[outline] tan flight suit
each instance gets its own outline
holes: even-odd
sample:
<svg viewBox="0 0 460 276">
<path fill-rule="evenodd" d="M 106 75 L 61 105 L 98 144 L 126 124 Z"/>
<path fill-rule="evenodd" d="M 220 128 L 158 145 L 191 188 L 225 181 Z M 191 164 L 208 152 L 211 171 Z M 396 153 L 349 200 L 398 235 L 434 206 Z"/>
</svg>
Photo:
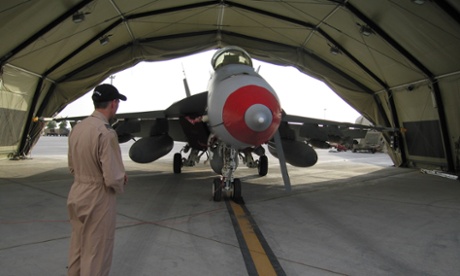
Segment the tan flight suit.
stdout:
<svg viewBox="0 0 460 276">
<path fill-rule="evenodd" d="M 69 138 L 68 163 L 70 171 L 74 176 L 74 181 L 68 196 L 67 204 L 72 230 L 69 254 L 69 260 L 68 275 L 92 276 L 109 274 L 112 258 L 116 221 L 116 194 L 124 193 L 125 170 L 122 162 L 121 153 L 116 133 L 110 126 L 106 118 L 99 111 L 94 111 L 92 115 L 76 125 L 71 132 Z"/>
</svg>

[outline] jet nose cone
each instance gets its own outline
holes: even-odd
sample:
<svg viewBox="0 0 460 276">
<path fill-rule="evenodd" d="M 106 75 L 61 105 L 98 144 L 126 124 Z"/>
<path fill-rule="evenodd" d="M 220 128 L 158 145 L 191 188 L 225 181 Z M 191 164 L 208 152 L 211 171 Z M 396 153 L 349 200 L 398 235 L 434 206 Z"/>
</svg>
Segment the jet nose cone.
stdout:
<svg viewBox="0 0 460 276">
<path fill-rule="evenodd" d="M 254 104 L 247 109 L 245 113 L 244 119 L 246 123 L 247 126 L 254 131 L 259 132 L 265 131 L 271 125 L 272 121 L 272 113 L 270 109 L 264 105 L 262 104 Z"/>
<path fill-rule="evenodd" d="M 270 140 L 279 127 L 281 120 L 281 108 L 277 96 L 265 82 L 262 86 L 254 85 L 241 85 L 228 96 L 222 108 L 221 118 L 221 122 L 217 121 L 212 127 L 212 131 L 228 144 L 236 145 L 240 148 L 245 148 L 253 146 L 258 146 Z M 212 105 L 208 103 L 208 114 L 212 108 Z"/>
</svg>

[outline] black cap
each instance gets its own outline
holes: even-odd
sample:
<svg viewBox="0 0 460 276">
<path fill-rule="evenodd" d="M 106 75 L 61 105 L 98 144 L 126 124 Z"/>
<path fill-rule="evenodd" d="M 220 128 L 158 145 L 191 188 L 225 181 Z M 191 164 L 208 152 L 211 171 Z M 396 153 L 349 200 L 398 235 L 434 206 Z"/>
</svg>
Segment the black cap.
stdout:
<svg viewBox="0 0 460 276">
<path fill-rule="evenodd" d="M 96 87 L 95 88 L 92 97 L 93 102 L 105 102 L 113 100 L 118 99 L 125 101 L 126 101 L 127 97 L 119 93 L 117 89 L 112 85 L 108 84 L 103 84 Z"/>
</svg>

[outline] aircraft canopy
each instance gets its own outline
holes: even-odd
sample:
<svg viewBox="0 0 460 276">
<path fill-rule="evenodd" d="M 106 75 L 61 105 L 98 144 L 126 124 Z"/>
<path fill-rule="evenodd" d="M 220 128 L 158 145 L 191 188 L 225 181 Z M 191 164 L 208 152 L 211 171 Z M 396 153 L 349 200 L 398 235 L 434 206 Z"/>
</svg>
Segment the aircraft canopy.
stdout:
<svg viewBox="0 0 460 276">
<path fill-rule="evenodd" d="M 214 70 L 216 70 L 222 66 L 229 64 L 238 64 L 247 65 L 252 67 L 252 60 L 249 55 L 246 51 L 239 47 L 233 46 L 228 46 L 216 52 L 213 57 L 211 61 Z"/>
</svg>

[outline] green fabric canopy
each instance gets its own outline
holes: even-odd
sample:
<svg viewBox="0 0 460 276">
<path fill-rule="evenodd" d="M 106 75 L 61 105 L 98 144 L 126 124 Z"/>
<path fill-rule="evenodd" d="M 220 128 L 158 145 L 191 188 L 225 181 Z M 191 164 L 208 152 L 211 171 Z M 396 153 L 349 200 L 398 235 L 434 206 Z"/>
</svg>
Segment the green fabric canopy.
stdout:
<svg viewBox="0 0 460 276">
<path fill-rule="evenodd" d="M 348 0 L 236 1 L 94 0 L 24 0 L 3 2 L 0 8 L 0 117 L 0 155 L 26 156 L 39 137 L 44 126 L 42 122 L 33 122 L 33 117 L 51 117 L 112 74 L 133 66 L 139 62 L 167 60 L 229 45 L 237 45 L 248 51 L 254 58 L 275 64 L 294 66 L 304 73 L 324 81 L 341 97 L 370 121 L 377 125 L 402 129 L 397 149 L 389 152 L 396 165 L 430 165 L 452 171 L 459 171 L 460 122 L 458 122 L 460 97 L 460 2 L 452 0 L 421 1 L 399 0 Z M 101 38 L 109 38 L 109 43 L 102 45 Z"/>
</svg>

